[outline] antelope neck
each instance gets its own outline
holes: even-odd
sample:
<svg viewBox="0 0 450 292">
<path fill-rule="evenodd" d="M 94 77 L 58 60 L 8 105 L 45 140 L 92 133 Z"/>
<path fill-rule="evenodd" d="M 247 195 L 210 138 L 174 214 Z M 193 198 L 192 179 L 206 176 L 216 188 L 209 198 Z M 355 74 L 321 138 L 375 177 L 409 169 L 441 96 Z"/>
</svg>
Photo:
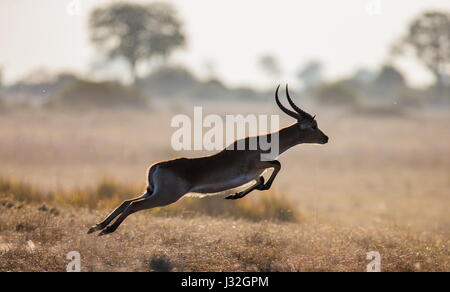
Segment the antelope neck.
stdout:
<svg viewBox="0 0 450 292">
<path fill-rule="evenodd" d="M 299 124 L 295 123 L 291 125 L 280 130 L 279 131 L 279 143 L 280 154 L 284 153 L 286 151 L 292 147 L 297 145 L 301 143 L 298 125 Z"/>
</svg>

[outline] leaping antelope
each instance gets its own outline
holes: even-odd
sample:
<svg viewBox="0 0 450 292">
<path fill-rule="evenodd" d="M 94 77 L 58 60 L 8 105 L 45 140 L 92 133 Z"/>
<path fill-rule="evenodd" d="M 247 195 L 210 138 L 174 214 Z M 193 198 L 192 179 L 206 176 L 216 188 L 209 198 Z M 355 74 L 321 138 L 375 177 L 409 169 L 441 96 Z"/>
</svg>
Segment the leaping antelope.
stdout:
<svg viewBox="0 0 450 292">
<path fill-rule="evenodd" d="M 148 174 L 148 187 L 145 193 L 140 197 L 125 201 L 100 223 L 90 228 L 88 234 L 101 230 L 99 236 L 113 233 L 129 215 L 142 210 L 165 206 L 174 203 L 187 194 L 191 193 L 208 194 L 223 193 L 254 182 L 249 188 L 241 192 L 236 193 L 225 198 L 233 200 L 240 199 L 255 190 L 263 191 L 269 190 L 281 168 L 279 160 L 262 161 L 261 154 L 265 151 L 258 148 L 254 150 L 231 150 L 227 148 L 218 153 L 210 156 L 198 158 L 181 158 L 157 163 L 150 167 Z M 259 141 L 263 138 L 267 141 L 276 133 L 279 140 L 279 155 L 296 145 L 305 143 L 326 144 L 329 139 L 319 128 L 315 118 L 301 109 L 291 100 L 287 85 L 286 90 L 287 100 L 295 112 L 286 108 L 279 100 L 278 93 L 280 86 L 277 87 L 275 95 L 276 103 L 283 112 L 297 120 L 294 124 L 276 132 L 254 137 L 248 137 L 234 142 L 232 146 L 236 146 L 239 142 L 248 145 L 253 140 Z M 269 168 L 274 170 L 266 183 L 263 175 Z M 114 223 L 109 225 L 116 217 L 118 217 Z M 231 149 L 237 149 L 237 147 L 231 147 Z"/>
</svg>

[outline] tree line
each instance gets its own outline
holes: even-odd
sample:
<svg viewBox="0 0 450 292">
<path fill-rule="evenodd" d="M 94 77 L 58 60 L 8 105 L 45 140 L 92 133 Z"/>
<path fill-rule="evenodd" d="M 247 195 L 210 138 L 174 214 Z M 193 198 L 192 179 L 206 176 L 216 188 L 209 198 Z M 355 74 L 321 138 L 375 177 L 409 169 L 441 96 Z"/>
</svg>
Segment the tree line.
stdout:
<svg viewBox="0 0 450 292">
<path fill-rule="evenodd" d="M 257 98 L 263 95 L 250 88 L 228 89 L 217 77 L 207 81 L 202 81 L 186 68 L 175 68 L 168 66 L 170 58 L 175 52 L 186 48 L 187 38 L 183 25 L 174 7 L 166 3 L 157 3 L 141 4 L 120 2 L 97 8 L 91 14 L 89 20 L 90 40 L 96 48 L 106 59 L 108 63 L 120 60 L 128 65 L 130 79 L 133 87 L 143 89 L 159 96 L 173 96 L 180 95 L 205 97 L 219 93 L 225 96 L 244 98 L 246 94 L 253 98 Z M 442 11 L 430 11 L 420 15 L 410 23 L 404 36 L 400 36 L 392 48 L 391 53 L 393 59 L 405 56 L 412 56 L 424 65 L 435 77 L 435 86 L 426 93 L 431 95 L 437 100 L 450 99 L 449 89 L 450 83 L 450 14 Z M 405 77 L 391 64 L 386 64 L 376 77 L 372 72 L 359 71 L 352 78 L 329 84 L 323 80 L 323 65 L 318 61 L 311 61 L 297 72 L 297 77 L 305 89 L 306 94 L 321 96 L 330 96 L 338 101 L 339 96 L 361 95 L 378 96 L 401 93 L 406 86 Z M 274 56 L 268 55 L 261 57 L 258 64 L 270 80 L 278 77 L 282 74 L 282 68 Z M 83 91 L 89 88 L 102 89 L 94 81 L 83 80 Z M 76 80 L 76 77 L 63 74 L 62 81 Z M 25 84 L 16 84 L 13 89 L 24 89 Z M 50 84 L 49 88 L 61 89 L 56 84 Z M 109 90 L 117 86 L 108 85 Z M 135 93 L 135 100 L 140 100 Z"/>
</svg>

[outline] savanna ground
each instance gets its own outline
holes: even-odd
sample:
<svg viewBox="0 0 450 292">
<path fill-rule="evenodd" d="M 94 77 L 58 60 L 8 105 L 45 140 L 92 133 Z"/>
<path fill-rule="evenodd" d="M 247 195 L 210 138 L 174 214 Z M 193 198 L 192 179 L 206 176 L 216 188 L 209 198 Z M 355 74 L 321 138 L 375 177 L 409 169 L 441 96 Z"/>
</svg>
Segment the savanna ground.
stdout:
<svg viewBox="0 0 450 292">
<path fill-rule="evenodd" d="M 180 106 L 173 109 L 145 111 L 84 112 L 77 113 L 29 110 L 20 110 L 0 114 L 0 228 L 0 271 L 65 271 L 68 251 L 78 251 L 82 255 L 82 271 L 365 271 L 368 263 L 366 253 L 376 250 L 382 255 L 382 271 L 450 271 L 450 120 L 449 111 L 413 111 L 404 116 L 390 117 L 350 115 L 348 110 L 323 110 L 318 113 L 319 126 L 332 138 L 329 145 L 301 145 L 281 157 L 282 169 L 271 191 L 264 193 L 256 192 L 236 202 L 187 198 L 171 207 L 134 214 L 112 235 L 103 237 L 86 234 L 87 229 L 102 218 L 125 197 L 133 197 L 145 188 L 147 167 L 154 162 L 179 156 L 197 156 L 205 153 L 180 153 L 172 150 L 170 120 L 175 113 L 193 114 L 187 108 Z M 211 107 L 206 112 L 237 113 L 236 107 Z M 239 106 L 239 113 L 250 112 L 249 108 Z M 260 107 L 259 113 L 275 107 Z M 284 119 L 281 124 L 287 125 L 290 120 Z"/>
</svg>

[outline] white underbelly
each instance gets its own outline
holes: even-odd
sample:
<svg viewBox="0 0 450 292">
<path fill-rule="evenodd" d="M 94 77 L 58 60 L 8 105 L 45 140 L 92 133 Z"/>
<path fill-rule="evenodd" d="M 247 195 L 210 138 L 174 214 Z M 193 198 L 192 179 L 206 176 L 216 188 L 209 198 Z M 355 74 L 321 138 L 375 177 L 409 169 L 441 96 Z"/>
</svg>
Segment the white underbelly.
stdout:
<svg viewBox="0 0 450 292">
<path fill-rule="evenodd" d="M 262 175 L 263 175 L 269 170 L 265 170 L 262 174 L 256 175 L 248 175 L 234 178 L 234 179 L 224 182 L 211 182 L 211 184 L 198 186 L 195 187 L 192 192 L 188 193 L 187 196 L 194 197 L 203 197 L 212 196 L 227 195 L 236 193 L 247 189 L 256 183 L 255 180 Z"/>
<path fill-rule="evenodd" d="M 228 195 L 243 191 L 243 190 L 247 189 L 252 186 L 255 182 L 254 181 L 250 181 L 243 185 L 236 188 L 230 189 L 224 191 L 213 193 L 206 193 L 192 192 L 187 194 L 186 196 L 191 197 L 195 197 L 202 198 L 212 196 L 217 196 Z"/>
</svg>

